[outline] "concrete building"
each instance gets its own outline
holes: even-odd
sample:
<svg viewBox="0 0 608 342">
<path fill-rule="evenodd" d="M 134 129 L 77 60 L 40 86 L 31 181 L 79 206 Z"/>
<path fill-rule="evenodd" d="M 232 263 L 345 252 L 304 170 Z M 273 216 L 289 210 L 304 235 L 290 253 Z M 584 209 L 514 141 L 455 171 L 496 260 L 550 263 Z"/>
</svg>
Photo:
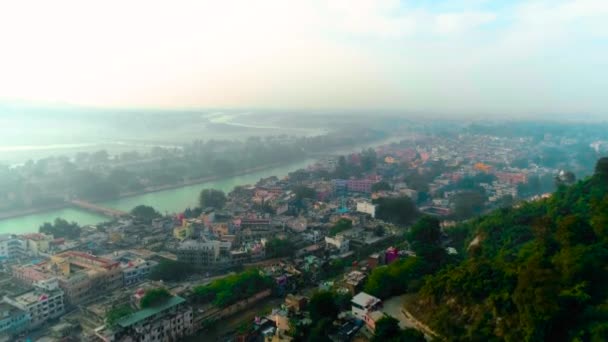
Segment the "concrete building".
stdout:
<svg viewBox="0 0 608 342">
<path fill-rule="evenodd" d="M 5 260 L 9 260 L 21 257 L 25 255 L 26 249 L 26 244 L 24 240 L 20 239 L 15 235 L 8 234 L 0 235 L 0 261 Z"/>
<path fill-rule="evenodd" d="M 35 283 L 35 289 L 31 291 L 22 294 L 13 298 L 5 296 L 4 301 L 28 313 L 30 319 L 29 328 L 35 328 L 54 318 L 62 316 L 65 312 L 64 297 L 64 293 L 59 287 L 58 280 L 54 278 L 41 281 Z"/>
<path fill-rule="evenodd" d="M 28 329 L 30 323 L 30 319 L 28 311 L 23 310 L 16 306 L 6 302 L 0 302 L 0 336 L 9 336 L 16 335 Z"/>
<path fill-rule="evenodd" d="M 27 247 L 27 251 L 31 254 L 36 256 L 42 253 L 48 253 L 54 240 L 53 236 L 40 233 L 34 233 L 30 234 L 26 234 L 21 237 L 26 241 Z"/>
<path fill-rule="evenodd" d="M 376 210 L 376 205 L 373 204 L 367 201 L 361 201 L 357 202 L 356 207 L 357 212 L 365 213 L 370 215 L 373 218 L 375 218 Z"/>
<path fill-rule="evenodd" d="M 326 244 L 335 248 L 339 251 L 340 254 L 348 252 L 349 248 L 350 240 L 345 238 L 343 235 L 338 235 L 334 237 L 325 236 L 325 240 Z"/>
<path fill-rule="evenodd" d="M 111 328 L 104 326 L 95 329 L 95 335 L 105 342 L 139 341 L 170 342 L 180 340 L 194 332 L 193 323 L 193 315 L 192 308 L 185 304 L 186 300 L 178 296 L 174 296 L 160 304 L 149 308 L 143 309 L 121 319 L 116 323 L 115 327 Z"/>
<path fill-rule="evenodd" d="M 129 251 L 123 251 L 121 252 L 116 252 L 112 255 L 106 257 L 117 262 L 118 262 L 122 271 L 123 285 L 126 286 L 130 286 L 144 281 L 148 276 L 154 267 L 158 265 L 158 262 L 150 260 L 146 260 L 139 256 Z"/>
<path fill-rule="evenodd" d="M 188 240 L 181 243 L 175 252 L 179 261 L 189 264 L 200 270 L 223 268 L 231 265 L 231 257 L 230 253 L 232 244 L 230 242 L 215 240 Z"/>
<path fill-rule="evenodd" d="M 364 321 L 366 320 L 366 315 L 372 312 L 377 310 L 381 305 L 381 300 L 364 292 L 361 292 L 354 296 L 351 301 L 352 309 L 352 315 Z"/>
<path fill-rule="evenodd" d="M 49 261 L 33 265 L 13 267 L 13 274 L 16 278 L 27 284 L 33 284 L 38 281 L 45 280 L 52 278 L 57 278 L 60 287 L 64 292 L 66 300 L 69 304 L 75 305 L 80 304 L 94 298 L 107 291 L 114 290 L 122 286 L 123 282 L 122 271 L 118 262 L 103 258 L 97 257 L 87 253 L 76 251 L 68 251 L 54 255 Z"/>
</svg>

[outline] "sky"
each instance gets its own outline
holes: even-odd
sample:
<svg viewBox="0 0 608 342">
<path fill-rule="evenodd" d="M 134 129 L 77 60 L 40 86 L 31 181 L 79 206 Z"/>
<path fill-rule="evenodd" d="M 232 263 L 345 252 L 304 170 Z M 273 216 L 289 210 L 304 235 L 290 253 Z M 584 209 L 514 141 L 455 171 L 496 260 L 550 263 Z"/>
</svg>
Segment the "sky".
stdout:
<svg viewBox="0 0 608 342">
<path fill-rule="evenodd" d="M 401 0 L 212 0 L 101 0 L 56 0 L 50 1 L 0 0 L 0 101 L 37 101 L 102 107 L 195 108 L 350 109 L 376 109 L 503 116 L 560 113 L 608 116 L 608 0 Z"/>
</svg>

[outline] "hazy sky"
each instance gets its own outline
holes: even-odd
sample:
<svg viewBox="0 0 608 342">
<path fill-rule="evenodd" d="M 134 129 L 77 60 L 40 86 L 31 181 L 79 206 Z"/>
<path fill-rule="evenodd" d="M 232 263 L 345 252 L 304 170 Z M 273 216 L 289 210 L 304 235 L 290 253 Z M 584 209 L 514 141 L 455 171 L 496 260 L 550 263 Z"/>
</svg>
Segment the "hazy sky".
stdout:
<svg viewBox="0 0 608 342">
<path fill-rule="evenodd" d="M 607 114 L 608 108 L 608 0 L 525 0 L 521 1 L 445 0 L 346 0 L 326 1 L 272 0 L 156 1 L 150 0 L 50 1 L 0 0 L 0 98 L 101 106 L 192 107 L 347 108 L 377 108 L 466 113 L 521 114 L 542 112 Z"/>
</svg>

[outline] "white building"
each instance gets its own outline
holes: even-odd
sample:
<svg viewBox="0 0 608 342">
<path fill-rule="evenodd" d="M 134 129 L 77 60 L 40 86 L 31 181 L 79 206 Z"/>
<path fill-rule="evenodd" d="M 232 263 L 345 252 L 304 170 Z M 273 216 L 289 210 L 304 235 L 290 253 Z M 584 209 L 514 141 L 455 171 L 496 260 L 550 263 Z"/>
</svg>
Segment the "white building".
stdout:
<svg viewBox="0 0 608 342">
<path fill-rule="evenodd" d="M 343 235 L 338 235 L 334 237 L 325 236 L 325 240 L 326 244 L 334 247 L 339 250 L 340 254 L 348 252 L 349 248 L 349 244 L 350 240 L 345 238 Z"/>
<path fill-rule="evenodd" d="M 13 298 L 5 296 L 4 301 L 19 308 L 24 311 L 29 313 L 30 319 L 30 328 L 34 328 L 46 322 L 51 319 L 59 317 L 63 315 L 65 311 L 64 298 L 64 293 L 59 287 L 58 280 L 55 278 L 39 281 L 34 284 L 35 289 L 20 295 Z"/>
<path fill-rule="evenodd" d="M 371 215 L 371 217 L 375 218 L 376 210 L 376 205 L 366 201 L 359 201 L 361 202 L 357 202 L 356 207 L 357 212 L 365 213 Z"/>
<path fill-rule="evenodd" d="M 354 296 L 351 301 L 352 309 L 352 314 L 356 317 L 364 321 L 366 321 L 368 314 L 376 310 L 381 304 L 381 300 L 364 292 L 361 292 Z"/>
<path fill-rule="evenodd" d="M 26 242 L 18 238 L 17 236 L 8 234 L 0 235 L 0 261 L 4 260 L 8 260 L 20 257 L 24 255 L 26 251 Z"/>
</svg>

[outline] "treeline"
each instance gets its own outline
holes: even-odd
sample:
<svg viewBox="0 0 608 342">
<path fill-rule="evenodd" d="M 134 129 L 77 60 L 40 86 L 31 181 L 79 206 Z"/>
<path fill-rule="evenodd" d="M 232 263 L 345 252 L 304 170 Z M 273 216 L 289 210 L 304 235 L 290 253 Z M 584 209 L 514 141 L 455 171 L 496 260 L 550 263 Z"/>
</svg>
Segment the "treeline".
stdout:
<svg viewBox="0 0 608 342">
<path fill-rule="evenodd" d="M 366 129 L 339 131 L 326 135 L 311 137 L 270 137 L 264 138 L 254 137 L 244 141 L 198 141 L 180 148 L 154 148 L 148 153 L 131 152 L 111 157 L 105 150 L 92 153 L 79 153 L 75 158 L 55 157 L 26 162 L 23 166 L 15 168 L 0 165 L 0 211 L 55 205 L 73 197 L 88 200 L 100 200 L 114 198 L 122 193 L 137 192 L 149 187 L 179 184 L 183 182 L 216 176 L 226 176 L 249 169 L 304 159 L 308 153 L 325 152 L 334 148 L 372 141 L 385 137 L 383 132 Z"/>
<path fill-rule="evenodd" d="M 439 270 L 425 280 L 413 301 L 408 305 L 409 309 L 449 341 L 608 341 L 608 273 L 605 268 L 608 263 L 608 158 L 603 158 L 596 164 L 595 175 L 570 187 L 562 186 L 549 199 L 524 204 L 516 208 L 505 208 L 462 224 L 454 229 L 469 233 L 461 252 L 466 256 L 460 261 L 438 266 Z"/>
</svg>

